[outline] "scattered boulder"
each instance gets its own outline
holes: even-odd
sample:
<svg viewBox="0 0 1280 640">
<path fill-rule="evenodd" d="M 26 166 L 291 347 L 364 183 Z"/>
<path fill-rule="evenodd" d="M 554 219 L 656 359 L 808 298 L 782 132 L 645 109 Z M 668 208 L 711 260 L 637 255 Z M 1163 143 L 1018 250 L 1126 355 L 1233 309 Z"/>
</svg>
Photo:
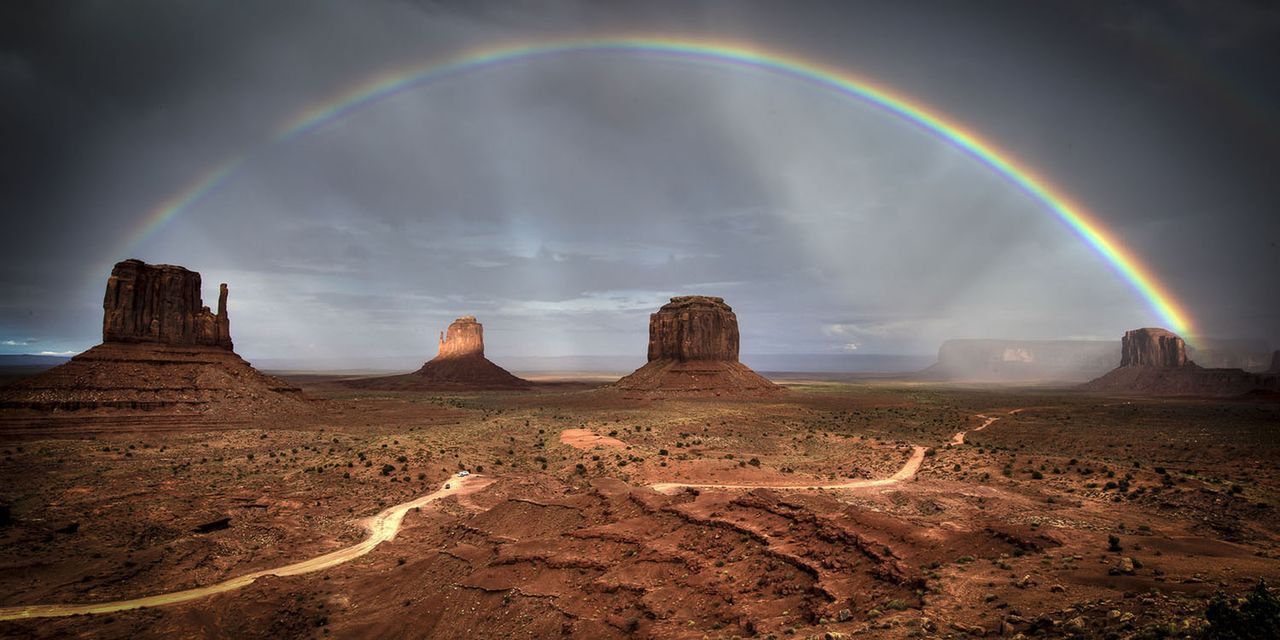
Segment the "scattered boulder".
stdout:
<svg viewBox="0 0 1280 640">
<path fill-rule="evenodd" d="M 362 388 L 398 390 L 486 390 L 527 389 L 533 384 L 508 372 L 485 357 L 483 335 L 483 325 L 473 316 L 468 315 L 457 319 L 440 335 L 437 355 L 416 372 L 402 375 L 348 381 L 346 385 Z"/>
<path fill-rule="evenodd" d="M 716 395 L 733 394 L 764 394 L 778 392 L 782 389 L 739 362 L 739 331 L 736 315 L 722 298 L 706 296 L 683 296 L 673 298 L 650 317 L 648 356 L 647 364 L 615 383 L 614 388 L 626 391 Z"/>
<path fill-rule="evenodd" d="M 233 352 L 227 305 L 228 288 L 222 283 L 217 313 L 202 304 L 200 274 L 174 265 L 150 265 L 138 260 L 126 260 L 116 264 L 107 283 L 103 306 L 103 343 L 75 356 L 68 362 L 0 389 L 0 408 L 54 412 L 88 410 L 141 410 L 151 413 L 201 413 L 221 419 L 253 417 L 268 411 L 298 409 L 307 404 L 299 389 L 259 372 Z"/>
</svg>

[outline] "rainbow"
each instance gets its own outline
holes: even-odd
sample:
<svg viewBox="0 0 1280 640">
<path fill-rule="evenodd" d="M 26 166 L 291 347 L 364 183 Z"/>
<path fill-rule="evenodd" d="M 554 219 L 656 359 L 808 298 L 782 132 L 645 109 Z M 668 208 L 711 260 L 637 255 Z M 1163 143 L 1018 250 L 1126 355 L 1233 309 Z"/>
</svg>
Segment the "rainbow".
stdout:
<svg viewBox="0 0 1280 640">
<path fill-rule="evenodd" d="M 149 212 L 118 254 L 126 253 L 169 221 L 210 194 L 244 167 L 247 161 L 265 149 L 305 135 L 354 112 L 401 93 L 441 79 L 489 67 L 573 54 L 606 53 L 656 56 L 756 69 L 803 81 L 873 105 L 944 140 L 984 164 L 1043 205 L 1105 259 L 1145 301 L 1167 328 L 1185 336 L 1190 330 L 1187 318 L 1167 290 L 1100 224 L 1028 166 L 957 123 L 904 96 L 843 70 L 746 43 L 690 37 L 655 37 L 617 36 L 607 37 L 540 40 L 466 51 L 451 56 L 383 72 L 329 99 L 305 109 L 285 122 L 268 141 L 244 154 L 227 159 Z"/>
</svg>

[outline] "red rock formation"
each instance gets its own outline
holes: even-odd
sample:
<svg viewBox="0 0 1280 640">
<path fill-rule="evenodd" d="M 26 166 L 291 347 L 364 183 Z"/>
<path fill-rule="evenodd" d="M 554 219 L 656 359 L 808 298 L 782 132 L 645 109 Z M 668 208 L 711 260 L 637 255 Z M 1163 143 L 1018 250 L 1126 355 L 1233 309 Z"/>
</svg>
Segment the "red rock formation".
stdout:
<svg viewBox="0 0 1280 640">
<path fill-rule="evenodd" d="M 445 332 L 440 335 L 437 359 L 443 359 L 467 357 L 484 357 L 483 332 L 483 326 L 476 320 L 475 316 L 463 316 L 451 323 Z"/>
<path fill-rule="evenodd" d="M 204 345 L 232 349 L 226 304 L 228 292 L 226 283 L 221 285 L 217 314 L 202 304 L 200 274 L 181 267 L 170 265 L 149 265 L 139 260 L 131 259 L 116 264 L 108 281 L 104 298 L 103 342 L 144 342 L 177 345 Z"/>
<path fill-rule="evenodd" d="M 348 381 L 346 385 L 361 388 L 405 390 L 496 390 L 529 388 L 532 383 L 515 376 L 487 359 L 484 354 L 483 327 L 474 316 L 463 316 L 454 321 L 440 336 L 438 354 L 416 372 L 410 374 Z"/>
<path fill-rule="evenodd" d="M 1122 365 L 1105 375 L 1082 386 L 1084 390 L 1152 395 L 1230 396 L 1258 391 L 1265 392 L 1280 391 L 1280 375 L 1250 373 L 1240 369 L 1205 369 L 1186 358 L 1184 339 L 1166 330 L 1146 328 L 1126 332 L 1122 340 Z"/>
<path fill-rule="evenodd" d="M 1186 355 L 1186 347 L 1183 339 L 1170 331 L 1158 328 L 1143 328 L 1126 332 L 1122 339 L 1121 367 L 1179 367 L 1191 364 Z"/>
<path fill-rule="evenodd" d="M 772 393 L 781 389 L 738 361 L 739 353 L 739 333 L 736 315 L 722 298 L 705 296 L 674 297 L 650 317 L 648 356 L 648 364 L 616 382 L 614 387 L 625 390 L 687 393 L 717 395 L 740 393 Z"/>
<path fill-rule="evenodd" d="M 144 410 L 151 413 L 180 414 L 199 413 L 216 420 L 238 420 L 251 418 L 268 411 L 299 409 L 307 404 L 297 388 L 259 372 L 233 352 L 227 312 L 227 285 L 222 284 L 217 314 L 202 305 L 199 274 L 179 266 L 146 264 L 135 259 L 118 263 L 109 277 L 104 298 L 103 343 L 75 356 L 69 362 L 4 388 L 0 395 L 0 407 L 44 411 L 92 410 Z"/>
<path fill-rule="evenodd" d="M 722 298 L 705 296 L 684 296 L 674 298 L 650 317 L 648 356 L 649 361 L 668 359 L 681 361 L 706 360 L 737 362 L 739 357 L 739 334 L 736 316 Z"/>
</svg>

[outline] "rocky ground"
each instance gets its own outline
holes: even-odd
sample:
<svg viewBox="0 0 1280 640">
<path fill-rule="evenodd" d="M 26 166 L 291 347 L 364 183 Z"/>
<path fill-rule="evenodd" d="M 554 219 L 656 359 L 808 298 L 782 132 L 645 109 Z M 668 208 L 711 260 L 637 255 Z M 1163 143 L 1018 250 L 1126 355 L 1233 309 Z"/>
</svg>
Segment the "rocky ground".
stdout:
<svg viewBox="0 0 1280 640">
<path fill-rule="evenodd" d="M 0 428 L 0 504 L 9 506 L 8 522 L 0 525 L 0 606 L 110 601 L 199 586 L 351 545 L 364 537 L 357 520 L 431 491 L 464 467 L 494 481 L 481 491 L 410 512 L 396 539 L 351 562 L 319 573 L 261 580 L 244 589 L 184 604 L 91 616 L 0 622 L 0 635 L 11 637 L 585 637 L 956 637 L 997 634 L 1043 637 L 1179 637 L 1197 634 L 1214 592 L 1245 593 L 1261 578 L 1279 582 L 1280 403 L 1253 400 L 1140 399 L 1044 390 L 954 389 L 919 384 L 792 382 L 786 394 L 757 398 L 641 399 L 569 385 L 541 385 L 532 391 L 453 394 L 356 390 L 314 377 L 299 380 L 313 409 L 219 426 L 205 421 L 158 421 L 146 429 L 130 428 L 127 412 L 89 418 L 59 417 L 56 437 Z M 930 447 L 916 476 L 893 485 L 797 492 L 784 487 L 889 477 L 903 467 L 916 444 Z M 661 483 L 770 485 L 752 490 L 685 489 L 661 494 L 647 485 Z M 964 445 L 948 445 L 958 431 L 967 431 Z"/>
</svg>

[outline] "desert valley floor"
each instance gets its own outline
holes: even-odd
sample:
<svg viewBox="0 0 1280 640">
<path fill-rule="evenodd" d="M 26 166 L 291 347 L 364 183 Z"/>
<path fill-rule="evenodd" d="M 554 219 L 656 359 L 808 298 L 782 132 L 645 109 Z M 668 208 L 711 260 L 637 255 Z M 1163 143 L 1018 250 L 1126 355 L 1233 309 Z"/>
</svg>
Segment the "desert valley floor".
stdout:
<svg viewBox="0 0 1280 640">
<path fill-rule="evenodd" d="M 1196 628 L 1214 592 L 1244 593 L 1261 579 L 1280 581 L 1279 403 L 1265 397 L 1224 400 L 1131 398 L 1047 389 L 981 389 L 882 381 L 788 381 L 785 394 L 750 399 L 660 399 L 633 397 L 586 382 L 538 383 L 532 390 L 451 394 L 355 389 L 335 377 L 296 376 L 311 406 L 277 416 L 139 418 L 131 413 L 5 411 L 0 424 L 0 517 L 0 637 L 663 637 L 951 637 L 1023 634 L 1030 637 L 1162 637 Z M 127 600 L 204 587 L 257 572 L 261 577 L 231 590 L 164 606 L 82 615 L 22 619 L 34 605 L 80 605 Z M 273 570 L 366 542 L 373 542 L 324 566 L 273 574 Z M 426 496 L 433 498 L 404 506 L 402 525 L 381 511 Z"/>
</svg>

